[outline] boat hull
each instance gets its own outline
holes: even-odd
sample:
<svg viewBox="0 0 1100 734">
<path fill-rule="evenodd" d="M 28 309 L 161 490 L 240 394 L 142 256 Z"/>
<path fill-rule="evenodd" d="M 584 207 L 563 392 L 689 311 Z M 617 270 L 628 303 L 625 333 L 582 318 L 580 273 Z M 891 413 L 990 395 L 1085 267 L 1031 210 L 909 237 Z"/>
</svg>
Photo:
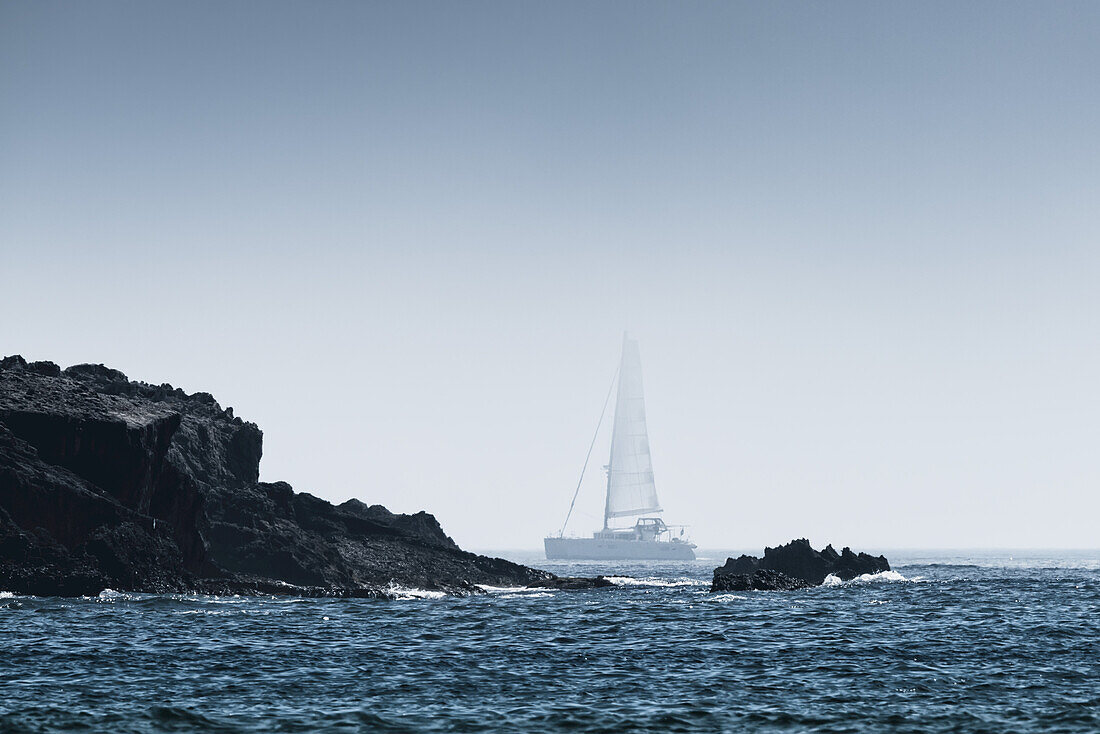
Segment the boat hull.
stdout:
<svg viewBox="0 0 1100 734">
<path fill-rule="evenodd" d="M 695 560 L 693 545 L 688 543 L 648 540 L 596 538 L 570 538 L 548 537 L 543 540 L 547 560 L 667 560 L 672 561 Z"/>
</svg>

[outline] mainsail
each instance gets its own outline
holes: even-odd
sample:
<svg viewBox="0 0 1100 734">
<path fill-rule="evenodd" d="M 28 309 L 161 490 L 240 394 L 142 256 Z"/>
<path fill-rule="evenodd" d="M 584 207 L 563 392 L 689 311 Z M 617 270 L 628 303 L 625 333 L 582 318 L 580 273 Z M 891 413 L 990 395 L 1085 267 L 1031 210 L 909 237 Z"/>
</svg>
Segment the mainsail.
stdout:
<svg viewBox="0 0 1100 734">
<path fill-rule="evenodd" d="M 607 519 L 661 511 L 656 493 L 648 440 L 639 348 L 636 340 L 627 339 L 624 335 L 612 437 L 605 516 L 605 527 Z"/>
</svg>

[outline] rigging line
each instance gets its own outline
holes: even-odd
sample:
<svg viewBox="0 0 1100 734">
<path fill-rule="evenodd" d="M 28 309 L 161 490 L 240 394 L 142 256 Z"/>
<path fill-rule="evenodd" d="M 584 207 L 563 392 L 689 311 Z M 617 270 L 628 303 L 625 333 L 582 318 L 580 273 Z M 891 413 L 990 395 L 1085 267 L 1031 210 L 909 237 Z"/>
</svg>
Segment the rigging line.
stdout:
<svg viewBox="0 0 1100 734">
<path fill-rule="evenodd" d="M 606 414 L 606 410 L 617 378 L 619 373 L 619 367 L 617 367 L 607 393 L 600 417 L 584 462 L 579 480 L 573 496 L 567 516 L 559 533 L 559 537 L 563 537 L 564 531 L 573 512 L 575 504 L 594 445 L 604 418 Z"/>
</svg>

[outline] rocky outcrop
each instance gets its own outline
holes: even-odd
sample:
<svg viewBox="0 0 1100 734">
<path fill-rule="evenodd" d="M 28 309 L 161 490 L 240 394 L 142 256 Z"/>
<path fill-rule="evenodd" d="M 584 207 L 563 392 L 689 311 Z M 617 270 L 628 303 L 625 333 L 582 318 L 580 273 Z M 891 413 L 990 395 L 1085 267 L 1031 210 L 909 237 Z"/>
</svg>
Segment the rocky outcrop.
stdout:
<svg viewBox="0 0 1100 734">
<path fill-rule="evenodd" d="M 548 573 L 460 550 L 428 513 L 401 515 L 354 500 L 336 506 L 282 483 L 259 482 L 262 431 L 224 408 L 210 395 L 128 380 L 124 373 L 99 365 L 79 365 L 63 370 L 51 362 L 29 362 L 18 356 L 0 360 L 0 589 L 40 595 L 93 594 L 106 587 L 121 590 L 243 592 L 378 597 L 395 585 L 477 594 L 479 585 L 524 585 L 553 577 Z"/>
<path fill-rule="evenodd" d="M 742 554 L 738 559 L 728 558 L 724 566 L 715 569 L 712 584 L 712 591 L 744 590 L 763 587 L 770 583 L 787 584 L 781 579 L 775 579 L 769 576 L 756 576 L 760 571 L 776 572 L 790 579 L 800 581 L 805 586 L 821 584 L 827 576 L 834 575 L 843 580 L 849 580 L 863 574 L 872 574 L 890 570 L 889 561 L 883 556 L 874 556 L 864 553 L 855 554 L 847 546 L 838 554 L 830 544 L 820 552 L 813 549 L 807 539 L 798 539 L 777 548 L 765 548 L 763 559 Z M 753 578 L 758 578 L 761 586 L 753 586 Z M 732 587 L 749 583 L 743 588 Z"/>
</svg>

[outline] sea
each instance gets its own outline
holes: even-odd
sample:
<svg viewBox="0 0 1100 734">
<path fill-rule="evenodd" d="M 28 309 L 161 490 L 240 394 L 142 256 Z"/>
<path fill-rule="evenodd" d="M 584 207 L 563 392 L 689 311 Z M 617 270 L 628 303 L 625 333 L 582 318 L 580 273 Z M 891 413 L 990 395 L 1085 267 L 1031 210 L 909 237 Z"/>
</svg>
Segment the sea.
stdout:
<svg viewBox="0 0 1100 734">
<path fill-rule="evenodd" d="M 831 732 L 1100 732 L 1100 551 L 893 551 L 891 572 L 794 592 L 708 593 L 711 574 L 727 553 L 705 550 L 694 563 L 549 563 L 536 554 L 509 553 L 507 557 L 566 575 L 615 574 L 613 589 L 557 591 L 486 588 L 486 595 L 456 598 L 417 589 L 395 589 L 398 600 L 322 599 L 102 593 L 81 599 L 24 597 L 0 592 L 0 731 L 219 732 L 582 732 L 826 731 Z"/>
</svg>

